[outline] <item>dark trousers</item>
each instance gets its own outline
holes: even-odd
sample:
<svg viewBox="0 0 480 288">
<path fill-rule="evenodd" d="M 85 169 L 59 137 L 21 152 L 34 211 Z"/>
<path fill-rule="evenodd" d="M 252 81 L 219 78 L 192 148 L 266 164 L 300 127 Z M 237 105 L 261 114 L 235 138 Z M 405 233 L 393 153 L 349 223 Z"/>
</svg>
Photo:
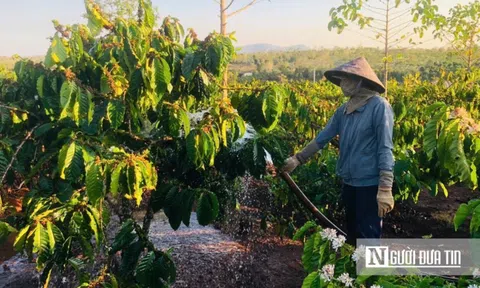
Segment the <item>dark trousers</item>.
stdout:
<svg viewBox="0 0 480 288">
<path fill-rule="evenodd" d="M 378 186 L 359 187 L 355 187 L 343 184 L 342 193 L 342 199 L 346 210 L 347 234 L 347 238 L 346 242 L 356 247 L 356 239 L 363 238 L 377 239 L 381 237 L 382 227 L 382 218 L 378 216 L 378 207 L 376 198 L 377 194 Z"/>
</svg>

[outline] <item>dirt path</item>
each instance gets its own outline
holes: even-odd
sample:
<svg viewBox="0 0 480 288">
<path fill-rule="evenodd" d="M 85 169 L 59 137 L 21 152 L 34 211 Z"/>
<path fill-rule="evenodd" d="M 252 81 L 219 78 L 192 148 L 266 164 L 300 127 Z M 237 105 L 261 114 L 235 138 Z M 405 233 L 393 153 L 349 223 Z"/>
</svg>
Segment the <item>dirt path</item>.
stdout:
<svg viewBox="0 0 480 288">
<path fill-rule="evenodd" d="M 384 227 L 384 237 L 389 238 L 420 238 L 424 236 L 435 238 L 470 238 L 468 221 L 456 231 L 454 230 L 453 219 L 458 208 L 462 203 L 466 203 L 470 200 L 479 198 L 479 191 L 471 191 L 465 188 L 459 187 L 448 187 L 449 193 L 448 198 L 440 194 L 435 197 L 425 191 L 421 193 L 417 204 L 410 201 L 406 201 L 402 203 L 398 203 L 392 213 L 385 218 Z"/>
<path fill-rule="evenodd" d="M 151 227 L 150 238 L 157 247 L 166 249 L 173 248 L 172 255 L 177 266 L 177 281 L 173 287 L 286 287 L 300 287 L 304 276 L 300 261 L 302 252 L 302 247 L 300 243 L 273 237 L 264 238 L 251 243 L 243 243 L 238 241 L 210 226 L 204 227 L 199 225 L 193 212 L 190 227 L 181 226 L 176 232 L 171 229 L 165 216 L 159 213 Z"/>
<path fill-rule="evenodd" d="M 173 249 L 172 253 L 177 269 L 177 280 L 173 287 L 177 288 L 190 287 L 220 287 L 225 288 L 232 287 L 247 287 L 251 288 L 262 287 L 268 288 L 273 287 L 283 288 L 300 287 L 304 276 L 301 264 L 302 245 L 297 242 L 271 237 L 260 238 L 253 243 L 236 240 L 229 236 L 210 226 L 204 227 L 198 224 L 195 213 L 192 213 L 190 228 L 183 225 L 176 231 L 171 228 L 166 217 L 163 213 L 157 213 L 150 229 L 150 237 L 153 243 L 160 249 Z M 34 264 L 20 256 L 15 256 L 4 262 L 0 270 L 0 287 L 38 287 L 38 275 L 35 271 Z M 73 287 L 69 280 L 64 284 L 56 282 L 55 287 Z"/>
</svg>

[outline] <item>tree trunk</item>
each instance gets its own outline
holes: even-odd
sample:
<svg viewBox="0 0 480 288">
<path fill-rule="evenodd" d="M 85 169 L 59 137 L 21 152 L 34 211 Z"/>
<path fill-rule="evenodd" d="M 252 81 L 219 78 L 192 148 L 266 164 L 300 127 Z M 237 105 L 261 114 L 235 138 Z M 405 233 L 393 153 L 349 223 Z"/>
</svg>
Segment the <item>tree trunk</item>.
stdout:
<svg viewBox="0 0 480 288">
<path fill-rule="evenodd" d="M 227 18 L 226 7 L 226 0 L 220 0 L 220 20 L 221 28 L 220 26 L 221 35 L 225 35 L 224 36 L 228 33 L 226 31 L 226 27 L 227 21 L 226 23 Z"/>
<path fill-rule="evenodd" d="M 220 0 L 220 19 L 221 25 L 220 29 L 221 35 L 226 36 L 227 36 L 227 31 L 226 29 L 227 21 L 226 0 Z M 223 96 L 224 98 L 228 97 L 228 92 L 226 88 L 228 84 L 228 63 L 223 74 L 223 78 L 222 85 L 224 87 L 223 92 Z"/>
<path fill-rule="evenodd" d="M 388 66 L 389 50 L 389 18 L 390 0 L 387 0 L 386 18 L 385 35 L 385 41 L 384 62 L 384 75 L 383 80 L 385 88 L 385 97 L 388 97 L 388 72 L 389 64 Z"/>
</svg>

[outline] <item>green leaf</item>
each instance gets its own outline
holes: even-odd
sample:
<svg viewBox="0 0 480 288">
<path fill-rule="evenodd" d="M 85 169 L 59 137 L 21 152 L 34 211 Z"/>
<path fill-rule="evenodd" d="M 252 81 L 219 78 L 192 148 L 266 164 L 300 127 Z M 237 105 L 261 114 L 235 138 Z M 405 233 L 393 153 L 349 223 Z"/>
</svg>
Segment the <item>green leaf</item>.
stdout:
<svg viewBox="0 0 480 288">
<path fill-rule="evenodd" d="M 2 245 L 7 239 L 10 235 L 12 233 L 16 232 L 18 231 L 7 223 L 2 221 L 0 221 L 0 245 Z"/>
<path fill-rule="evenodd" d="M 87 235 L 81 235 L 80 239 L 80 248 L 81 248 L 84 255 L 87 256 L 90 261 L 93 261 L 94 255 L 93 247 L 92 246 L 90 239 L 91 235 L 89 234 L 85 234 Z"/>
<path fill-rule="evenodd" d="M 314 243 L 315 239 L 314 235 L 310 237 L 309 237 L 305 243 L 303 253 L 301 258 L 304 269 L 308 272 L 313 270 L 312 259 L 314 251 Z"/>
<path fill-rule="evenodd" d="M 47 233 L 48 231 L 50 249 L 53 251 L 54 250 L 56 245 L 60 245 L 64 242 L 64 238 L 63 234 L 59 228 L 54 224 L 51 222 L 47 222 Z"/>
<path fill-rule="evenodd" d="M 77 93 L 79 98 L 77 101 L 78 103 L 78 119 L 77 124 L 82 125 L 87 125 L 92 121 L 93 117 L 93 110 L 94 106 L 92 100 L 93 96 L 92 95 L 89 91 L 82 91 L 79 93 Z"/>
<path fill-rule="evenodd" d="M 341 258 L 336 260 L 335 267 L 335 275 L 340 275 L 346 272 L 348 273 L 348 266 L 350 263 L 351 255 L 347 255 L 342 257 Z"/>
<path fill-rule="evenodd" d="M 158 182 L 157 187 L 152 193 L 150 202 L 151 208 L 152 208 L 154 213 L 156 213 L 161 209 L 163 208 L 167 194 L 173 186 L 173 185 L 166 183 L 159 183 Z"/>
<path fill-rule="evenodd" d="M 262 112 L 267 125 L 265 130 L 270 131 L 275 128 L 282 114 L 283 110 L 283 104 L 284 102 L 282 93 L 277 88 L 267 89 L 263 94 L 262 101 Z"/>
<path fill-rule="evenodd" d="M 310 273 L 304 280 L 302 284 L 302 288 L 319 288 L 323 287 L 322 285 L 322 281 L 320 277 L 320 275 L 318 271 L 313 271 L 315 272 Z"/>
<path fill-rule="evenodd" d="M 122 173 L 124 176 L 125 172 L 124 170 L 126 165 L 124 162 L 120 162 L 122 163 L 117 164 L 111 175 L 110 191 L 114 197 L 116 197 L 119 191 L 120 185 L 120 180 Z"/>
<path fill-rule="evenodd" d="M 181 224 L 182 220 L 182 194 L 179 190 L 179 186 L 171 186 L 167 193 L 165 197 L 164 211 L 169 221 L 170 225 L 172 229 L 177 230 Z"/>
<path fill-rule="evenodd" d="M 454 161 L 454 165 L 456 174 L 458 174 L 459 178 L 462 182 L 471 182 L 471 174 L 470 165 L 469 165 L 464 152 L 464 145 L 459 131 L 458 130 L 458 124 L 454 124 L 456 125 L 452 129 L 452 136 L 449 148 L 449 153 L 450 158 Z M 476 182 L 472 184 L 476 187 Z"/>
<path fill-rule="evenodd" d="M 197 213 L 198 223 L 203 226 L 205 226 L 209 224 L 217 218 L 219 211 L 219 205 L 218 200 L 216 196 L 213 192 L 208 191 L 204 191 L 200 196 L 198 203 L 197 209 Z"/>
<path fill-rule="evenodd" d="M 60 104 L 62 109 L 64 109 L 68 107 L 70 102 L 72 99 L 72 95 L 76 96 L 77 87 L 75 83 L 67 80 L 63 82 L 60 93 Z M 75 101 L 74 97 L 72 101 Z"/>
<path fill-rule="evenodd" d="M 144 16 L 143 23 L 145 28 L 146 27 L 148 30 L 148 34 L 154 28 L 155 24 L 155 17 L 154 12 L 152 8 L 151 2 L 150 0 L 144 1 L 146 0 L 141 0 L 140 3 L 141 6 L 143 10 Z"/>
<path fill-rule="evenodd" d="M 165 253 L 161 253 L 154 262 L 153 273 L 157 278 L 153 279 L 156 283 L 152 286 L 160 287 L 160 282 L 158 278 L 162 278 L 162 286 L 164 282 L 168 285 L 174 284 L 176 279 L 176 269 L 175 264 L 173 260 L 169 254 Z"/>
<path fill-rule="evenodd" d="M 105 19 L 98 9 L 95 9 L 94 3 L 93 1 L 89 1 L 85 0 L 85 6 L 87 11 L 88 27 L 90 31 L 93 36 L 97 36 L 101 31 L 104 26 L 110 24 L 107 19 Z"/>
<path fill-rule="evenodd" d="M 69 46 L 71 50 L 71 54 L 74 61 L 75 61 L 75 65 L 81 64 L 80 63 L 80 62 L 83 56 L 84 51 L 84 47 L 80 29 L 79 28 L 79 27 L 74 25 L 71 38 L 69 42 Z"/>
<path fill-rule="evenodd" d="M 216 76 L 220 76 L 222 69 L 222 65 L 223 51 L 219 45 L 210 45 L 207 50 L 205 56 L 205 63 L 207 70 Z"/>
<path fill-rule="evenodd" d="M 45 62 L 46 66 L 49 67 L 53 66 L 55 64 L 60 64 L 64 62 L 67 58 L 68 56 L 67 48 L 60 37 L 56 34 L 52 40 L 50 48 L 49 48 Z"/>
<path fill-rule="evenodd" d="M 473 211 L 479 204 L 480 206 L 480 199 L 476 199 L 478 200 L 472 200 L 467 204 L 464 203 L 459 206 L 453 220 L 455 228 L 455 230 L 459 230 L 457 229 L 464 223 L 466 219 Z"/>
<path fill-rule="evenodd" d="M 143 178 L 143 176 L 140 169 L 138 165 L 135 165 L 133 168 L 134 173 L 135 177 L 134 188 L 134 192 L 133 196 L 136 201 L 137 206 L 140 206 L 140 204 L 142 200 L 143 190 L 141 186 Z"/>
<path fill-rule="evenodd" d="M 75 211 L 72 216 L 69 223 L 69 232 L 73 234 L 80 234 L 82 233 L 82 229 L 84 226 L 84 218 L 82 214 L 80 212 L 76 211 Z"/>
<path fill-rule="evenodd" d="M 438 183 L 436 181 L 432 181 L 429 187 L 430 188 L 430 192 L 432 196 L 437 196 L 438 192 Z"/>
<path fill-rule="evenodd" d="M 480 205 L 478 205 L 473 209 L 472 216 L 470 223 L 470 232 L 472 235 L 480 230 Z"/>
<path fill-rule="evenodd" d="M 136 279 L 140 284 L 145 286 L 146 287 L 152 287 L 154 286 L 150 286 L 152 277 L 155 277 L 152 272 L 153 268 L 153 264 L 155 260 L 155 255 L 153 251 L 150 251 L 140 260 L 138 265 L 136 269 Z"/>
<path fill-rule="evenodd" d="M 143 179 L 143 188 L 149 190 L 154 190 L 156 187 L 158 178 L 156 169 L 154 167 L 151 162 L 143 159 L 135 161 L 135 165 L 139 170 L 141 174 L 141 178 Z"/>
<path fill-rule="evenodd" d="M 49 131 L 54 127 L 54 124 L 52 123 L 47 123 L 40 126 L 35 130 L 34 135 L 36 137 L 40 137 L 42 136 Z"/>
<path fill-rule="evenodd" d="M 188 80 L 192 80 L 194 73 L 193 73 L 198 67 L 201 63 L 202 59 L 202 55 L 197 52 L 193 52 L 195 53 L 190 53 L 185 56 L 182 63 L 182 73 L 185 77 Z"/>
<path fill-rule="evenodd" d="M 67 144 L 63 145 L 60 151 L 58 159 L 58 165 L 60 173 L 60 177 L 63 179 L 66 179 L 65 170 L 70 166 L 75 155 L 76 147 L 75 142 L 73 141 L 69 144 Z"/>
<path fill-rule="evenodd" d="M 9 162 L 6 156 L 2 150 L 0 150 L 0 176 L 1 178 L 4 174 L 8 166 Z"/>
<path fill-rule="evenodd" d="M 120 275 L 125 279 L 133 278 L 133 274 L 137 265 L 139 257 L 143 251 L 144 247 L 143 242 L 139 240 L 140 241 L 133 242 L 132 244 L 122 251 L 122 256 L 120 268 Z"/>
<path fill-rule="evenodd" d="M 73 156 L 68 166 L 64 170 L 66 177 L 70 182 L 77 182 L 83 174 L 84 172 L 84 167 L 83 148 L 79 145 L 75 145 L 75 151 Z M 67 161 L 70 157 L 67 150 L 67 159 L 66 157 Z"/>
<path fill-rule="evenodd" d="M 394 112 L 395 116 L 395 121 L 396 121 L 400 122 L 407 114 L 407 109 L 405 104 L 403 100 L 398 101 L 400 102 L 394 104 L 393 107 Z"/>
<path fill-rule="evenodd" d="M 443 192 L 445 197 L 448 197 L 449 193 L 448 194 L 448 190 L 442 182 L 440 182 L 438 183 Z"/>
<path fill-rule="evenodd" d="M 114 129 L 118 129 L 122 124 L 124 120 L 125 111 L 126 107 L 125 106 L 121 101 L 117 100 L 112 100 L 108 102 L 107 111 L 107 116 L 113 128 Z"/>
<path fill-rule="evenodd" d="M 185 110 L 181 109 L 178 110 L 178 115 L 183 126 L 186 137 L 190 132 L 190 120 Z"/>
<path fill-rule="evenodd" d="M 137 237 L 137 236 L 134 231 L 134 227 L 133 220 L 131 219 L 127 219 L 122 225 L 121 229 L 115 237 L 110 250 L 109 252 L 111 256 L 112 255 L 130 245 Z"/>
<path fill-rule="evenodd" d="M 27 232 L 28 233 L 30 229 L 30 225 L 26 225 L 28 226 L 23 227 L 18 234 L 14 244 L 15 251 L 19 252 L 23 250 L 27 236 Z"/>
<path fill-rule="evenodd" d="M 200 135 L 198 135 L 198 130 L 192 130 L 189 134 L 186 139 L 186 147 L 187 155 L 191 162 L 193 163 L 198 167 L 200 167 L 202 162 L 201 163 L 201 159 L 200 154 L 197 148 L 199 144 L 200 140 Z"/>
<path fill-rule="evenodd" d="M 317 224 L 313 221 L 307 221 L 295 234 L 293 237 L 294 242 L 295 241 L 300 240 L 305 236 L 306 232 L 312 229 L 317 227 Z"/>
<path fill-rule="evenodd" d="M 200 141 L 198 146 L 197 147 L 200 153 L 200 156 L 203 162 L 208 165 L 213 166 L 214 162 L 215 150 L 215 144 L 213 140 L 210 136 L 210 135 L 205 132 L 202 129 L 200 132 Z"/>
<path fill-rule="evenodd" d="M 101 229 L 99 220 L 93 213 L 88 210 L 85 211 L 87 218 L 89 219 L 85 219 L 89 222 L 89 226 L 92 231 L 94 234 L 95 240 L 98 247 L 100 247 L 101 242 L 101 238 L 100 231 Z"/>
<path fill-rule="evenodd" d="M 93 151 L 88 147 L 82 147 L 82 155 L 84 163 L 84 166 L 86 167 L 87 171 L 93 163 L 94 164 L 96 159 L 96 155 L 94 151 Z"/>
<path fill-rule="evenodd" d="M 100 199 L 102 199 L 104 195 L 103 190 L 104 179 L 101 170 L 102 168 L 100 164 L 95 163 L 91 165 L 86 174 L 86 187 L 87 193 L 90 203 L 96 205 Z"/>
<path fill-rule="evenodd" d="M 85 267 L 86 266 L 84 261 L 80 259 L 76 258 L 70 258 L 69 260 L 68 258 L 68 263 L 73 267 L 75 271 L 78 271 L 84 269 Z"/>
<path fill-rule="evenodd" d="M 166 254 L 157 255 L 152 251 L 150 251 L 140 260 L 136 270 L 135 277 L 138 282 L 145 287 L 166 287 L 165 284 L 170 285 L 174 283 L 176 276 L 175 267 L 173 262 L 171 258 Z"/>
<path fill-rule="evenodd" d="M 222 123 L 221 130 L 221 134 L 222 142 L 224 147 L 227 147 L 227 137 L 228 123 L 229 125 L 228 121 L 224 120 Z"/>
<path fill-rule="evenodd" d="M 41 253 L 49 251 L 49 238 L 47 230 L 41 224 L 37 224 L 35 232 L 34 234 L 34 238 L 33 247 L 34 247 L 33 252 L 36 253 Z"/>
<path fill-rule="evenodd" d="M 159 96 L 161 97 L 167 91 L 167 87 L 170 82 L 171 82 L 172 78 L 169 65 L 166 61 L 165 59 L 161 58 L 160 59 L 156 58 L 153 60 L 153 64 L 155 69 L 155 80 L 157 87 L 156 91 Z"/>
<path fill-rule="evenodd" d="M 53 224 L 51 222 L 47 222 L 46 224 L 47 228 L 46 230 L 48 235 L 48 241 L 50 250 L 53 251 L 55 248 L 56 242 L 54 233 L 52 227 Z"/>
<path fill-rule="evenodd" d="M 40 75 L 37 80 L 36 84 L 37 92 L 38 93 L 40 97 L 44 97 L 44 89 L 45 75 Z"/>
<path fill-rule="evenodd" d="M 186 189 L 182 191 L 182 222 L 188 227 L 189 227 L 192 210 L 192 207 L 194 203 L 195 197 L 195 191 L 191 189 Z"/>
<path fill-rule="evenodd" d="M 431 160 L 434 152 L 437 148 L 438 134 L 438 128 L 442 120 L 445 115 L 447 107 L 438 105 L 433 105 L 428 108 L 431 110 L 438 109 L 438 107 L 442 107 L 439 113 L 438 111 L 427 123 L 425 127 L 423 145 L 423 149 Z"/>
</svg>

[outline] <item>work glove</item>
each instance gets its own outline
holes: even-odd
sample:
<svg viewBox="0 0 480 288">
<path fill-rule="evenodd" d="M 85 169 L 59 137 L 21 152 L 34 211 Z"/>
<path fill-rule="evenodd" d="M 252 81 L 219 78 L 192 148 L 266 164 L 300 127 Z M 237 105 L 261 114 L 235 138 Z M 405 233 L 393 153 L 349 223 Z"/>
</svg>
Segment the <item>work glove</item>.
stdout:
<svg viewBox="0 0 480 288">
<path fill-rule="evenodd" d="M 383 218 L 388 213 L 392 211 L 394 207 L 394 199 L 392 194 L 393 178 L 393 173 L 390 171 L 381 170 L 379 178 L 379 186 L 377 194 L 378 216 Z"/>
<path fill-rule="evenodd" d="M 394 199 L 392 193 L 392 188 L 390 187 L 379 187 L 378 189 L 377 196 L 378 212 L 378 216 L 383 218 L 388 213 L 393 210 L 394 206 Z"/>
<path fill-rule="evenodd" d="M 287 159 L 286 160 L 284 165 L 282 169 L 282 172 L 289 173 L 293 172 L 296 167 L 300 165 L 300 163 L 296 156 L 294 156 L 296 155 L 292 156 Z"/>
<path fill-rule="evenodd" d="M 317 143 L 315 139 L 314 139 L 301 151 L 293 156 L 287 159 L 283 168 L 282 167 L 282 172 L 291 173 L 297 167 L 306 163 L 314 154 L 320 150 L 320 148 Z"/>
</svg>

